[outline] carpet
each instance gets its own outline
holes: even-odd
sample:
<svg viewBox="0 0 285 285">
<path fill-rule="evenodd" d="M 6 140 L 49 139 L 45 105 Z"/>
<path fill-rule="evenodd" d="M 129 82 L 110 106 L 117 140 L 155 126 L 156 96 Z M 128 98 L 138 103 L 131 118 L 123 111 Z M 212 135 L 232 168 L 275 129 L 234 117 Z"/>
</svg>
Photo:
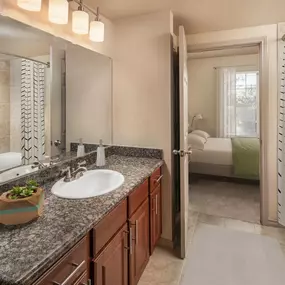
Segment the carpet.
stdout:
<svg viewBox="0 0 285 285">
<path fill-rule="evenodd" d="M 190 245 L 187 258 L 180 285 L 285 285 L 285 258 L 279 244 L 275 239 L 265 236 L 226 229 L 200 223 L 196 230 L 193 241 Z"/>
</svg>

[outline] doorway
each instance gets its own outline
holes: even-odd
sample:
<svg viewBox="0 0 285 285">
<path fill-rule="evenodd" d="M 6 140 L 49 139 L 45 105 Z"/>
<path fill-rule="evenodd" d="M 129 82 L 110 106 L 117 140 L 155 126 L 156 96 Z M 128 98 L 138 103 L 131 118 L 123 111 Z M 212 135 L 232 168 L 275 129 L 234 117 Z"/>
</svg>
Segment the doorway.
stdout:
<svg viewBox="0 0 285 285">
<path fill-rule="evenodd" d="M 258 177 L 257 181 L 252 181 L 252 179 L 240 179 L 240 177 L 223 177 L 227 183 L 239 183 L 240 185 L 247 184 L 258 189 L 253 199 L 258 204 L 257 208 L 259 213 L 255 214 L 255 218 L 252 222 L 260 221 L 261 224 L 265 225 L 269 225 L 268 216 L 268 194 L 268 190 L 265 186 L 266 179 L 264 173 L 267 171 L 265 167 L 267 158 L 266 159 L 265 142 L 265 127 L 263 119 L 266 114 L 266 107 L 265 105 L 268 100 L 268 95 L 266 91 L 268 86 L 268 78 L 266 73 L 265 75 L 265 59 L 267 55 L 265 47 L 266 46 L 264 38 L 257 38 L 259 39 L 233 41 L 224 43 L 220 43 L 192 46 L 187 47 L 188 53 L 198 53 L 213 52 L 225 50 L 240 49 L 249 48 L 257 50 L 258 64 L 258 82 L 256 82 L 256 88 L 259 94 L 258 103 L 259 106 L 256 112 L 259 119 L 256 128 L 258 135 L 259 142 L 258 151 Z M 177 242 L 181 242 L 182 238 L 178 236 L 181 232 L 180 226 L 186 224 L 181 222 L 181 206 L 185 201 L 181 200 L 181 180 L 179 177 L 181 170 L 178 165 L 178 158 L 174 158 L 173 169 L 174 176 L 173 179 L 173 235 L 174 247 L 177 247 Z M 177 67 L 175 70 L 175 61 L 179 63 L 179 53 L 174 53 L 172 58 L 173 72 L 173 98 L 179 98 L 178 93 L 180 93 L 179 84 L 181 87 L 181 73 L 180 75 Z M 182 105 L 178 101 L 172 103 L 173 108 L 172 111 L 172 149 L 175 149 L 175 137 L 176 139 L 176 145 L 180 145 L 177 140 L 178 136 L 177 124 L 179 121 L 177 118 L 182 118 L 174 112 L 181 110 L 177 107 Z M 188 119 L 189 125 L 189 129 L 193 128 L 192 123 L 197 124 L 197 120 L 192 118 L 195 116 L 199 119 L 203 115 L 198 113 Z M 192 170 L 191 164 L 190 163 L 189 180 L 192 184 L 194 178 L 191 174 Z M 189 221 L 191 218 L 191 211 L 188 211 Z M 243 77 L 247 76 L 244 71 Z M 189 146 L 193 149 L 193 145 Z M 207 179 L 207 183 L 211 184 Z M 187 239 L 184 235 L 184 240 Z M 206 101 L 205 104 L 210 103 Z M 211 175 L 215 176 L 219 175 Z"/>
<path fill-rule="evenodd" d="M 261 150 L 260 139 L 260 116 L 259 57 L 259 44 L 248 46 L 227 47 L 213 50 L 189 52 L 188 57 L 189 89 L 189 143 L 192 147 L 192 153 L 190 165 L 190 213 L 197 212 L 209 215 L 235 219 L 260 224 L 260 162 L 259 164 Z"/>
</svg>

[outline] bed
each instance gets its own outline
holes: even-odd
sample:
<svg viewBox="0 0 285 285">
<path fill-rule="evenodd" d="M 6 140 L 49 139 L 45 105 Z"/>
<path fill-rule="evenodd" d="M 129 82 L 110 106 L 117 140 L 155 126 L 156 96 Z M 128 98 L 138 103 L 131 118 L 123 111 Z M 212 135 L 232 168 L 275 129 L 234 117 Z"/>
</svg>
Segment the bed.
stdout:
<svg viewBox="0 0 285 285">
<path fill-rule="evenodd" d="M 193 173 L 210 175 L 219 176 L 241 178 L 246 179 L 259 180 L 259 138 L 214 138 L 208 137 L 205 142 L 203 148 L 198 149 L 192 146 L 192 153 L 190 161 L 190 172 Z"/>
</svg>

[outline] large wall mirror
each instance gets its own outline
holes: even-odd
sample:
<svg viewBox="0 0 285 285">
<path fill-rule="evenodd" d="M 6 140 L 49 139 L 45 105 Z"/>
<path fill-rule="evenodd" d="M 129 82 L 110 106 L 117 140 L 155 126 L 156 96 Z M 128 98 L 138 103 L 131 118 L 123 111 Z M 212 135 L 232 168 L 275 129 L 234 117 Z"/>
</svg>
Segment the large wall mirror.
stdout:
<svg viewBox="0 0 285 285">
<path fill-rule="evenodd" d="M 112 144 L 112 59 L 75 45 L 46 33 L 8 18 L 0 16 L 0 184 L 21 175 L 36 171 L 41 167 L 45 167 L 65 157 L 67 152 L 69 157 L 76 154 L 70 153 L 70 145 L 82 139 L 83 143 L 98 144 L 101 138 L 105 144 Z"/>
</svg>

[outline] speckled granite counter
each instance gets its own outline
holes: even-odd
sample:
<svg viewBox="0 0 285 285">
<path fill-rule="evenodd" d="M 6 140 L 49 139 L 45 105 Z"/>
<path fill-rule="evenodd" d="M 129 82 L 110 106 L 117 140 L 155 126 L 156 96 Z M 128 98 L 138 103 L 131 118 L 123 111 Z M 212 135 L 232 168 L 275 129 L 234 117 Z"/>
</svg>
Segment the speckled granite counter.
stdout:
<svg viewBox="0 0 285 285">
<path fill-rule="evenodd" d="M 113 155 L 107 158 L 107 164 L 106 168 L 121 172 L 125 178 L 125 182 L 122 188 L 111 193 L 99 197 L 82 200 L 71 200 L 58 198 L 50 193 L 53 183 L 45 184 L 46 195 L 44 215 L 35 222 L 23 226 L 11 227 L 0 226 L 0 285 L 30 285 L 37 279 L 53 264 L 78 241 L 113 208 L 156 169 L 162 165 L 163 161 L 159 159 L 131 157 Z"/>
</svg>

